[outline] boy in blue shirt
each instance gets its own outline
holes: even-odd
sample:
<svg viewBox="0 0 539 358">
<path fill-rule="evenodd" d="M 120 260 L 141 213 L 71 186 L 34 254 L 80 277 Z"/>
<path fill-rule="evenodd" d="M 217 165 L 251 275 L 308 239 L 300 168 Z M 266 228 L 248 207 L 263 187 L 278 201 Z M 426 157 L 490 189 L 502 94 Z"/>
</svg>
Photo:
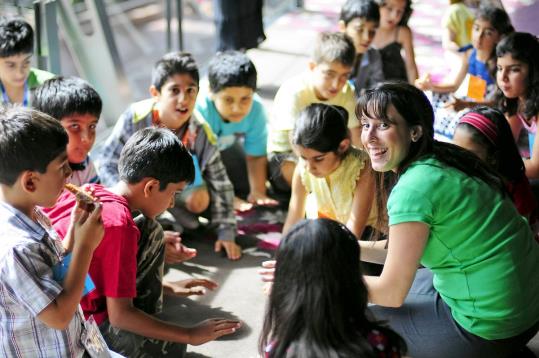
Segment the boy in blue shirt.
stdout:
<svg viewBox="0 0 539 358">
<path fill-rule="evenodd" d="M 199 96 L 196 105 L 196 109 L 208 123 L 217 137 L 219 150 L 228 175 L 233 184 L 236 197 L 235 202 L 235 207 L 248 209 L 252 204 L 264 205 L 277 203 L 266 195 L 267 163 L 266 151 L 267 141 L 267 116 L 260 98 L 256 93 L 257 71 L 251 60 L 244 54 L 238 51 L 225 51 L 217 54 L 210 62 L 208 72 L 209 92 Z M 238 197 L 247 198 L 248 204 Z"/>
<path fill-rule="evenodd" d="M 9 19 L 5 18 L 0 18 L 0 90 L 1 94 L 0 103 L 8 103 L 21 104 L 26 107 L 30 105 L 30 91 L 54 75 L 48 72 L 36 69 L 31 67 L 31 59 L 33 55 L 34 39 L 34 32 L 30 25 L 22 19 L 18 18 Z"/>
</svg>

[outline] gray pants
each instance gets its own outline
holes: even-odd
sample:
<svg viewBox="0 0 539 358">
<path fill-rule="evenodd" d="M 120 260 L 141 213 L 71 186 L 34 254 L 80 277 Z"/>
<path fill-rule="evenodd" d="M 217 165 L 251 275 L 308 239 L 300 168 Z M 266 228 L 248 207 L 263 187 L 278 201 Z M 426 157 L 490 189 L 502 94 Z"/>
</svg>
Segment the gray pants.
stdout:
<svg viewBox="0 0 539 358">
<path fill-rule="evenodd" d="M 137 255 L 137 275 L 136 279 L 137 297 L 133 299 L 134 306 L 144 312 L 153 315 L 160 313 L 162 309 L 162 285 L 164 262 L 164 244 L 162 227 L 157 221 L 146 218 L 141 215 L 134 219 L 141 233 Z M 110 349 L 127 357 L 183 357 L 186 350 L 186 344 L 156 340 L 145 337 L 113 327 L 108 320 L 99 325 L 100 330 Z"/>
<path fill-rule="evenodd" d="M 427 269 L 419 269 L 413 284 L 403 306 L 396 308 L 390 308 L 373 305 L 369 307 L 376 319 L 387 322 L 391 328 L 404 338 L 408 347 L 408 355 L 417 358 L 446 357 L 451 358 L 506 357 L 520 350 L 537 332 L 539 328 L 539 323 L 517 336 L 506 339 L 496 340 L 487 340 L 470 333 L 461 327 L 452 317 L 450 308 L 442 299 L 433 286 L 433 276 L 431 271 Z"/>
</svg>

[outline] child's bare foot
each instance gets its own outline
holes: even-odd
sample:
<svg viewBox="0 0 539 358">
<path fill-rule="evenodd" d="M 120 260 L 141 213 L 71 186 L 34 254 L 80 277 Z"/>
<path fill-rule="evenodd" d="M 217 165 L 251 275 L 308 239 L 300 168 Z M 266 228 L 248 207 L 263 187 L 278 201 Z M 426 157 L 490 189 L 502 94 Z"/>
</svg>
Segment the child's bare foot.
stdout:
<svg viewBox="0 0 539 358">
<path fill-rule="evenodd" d="M 244 212 L 252 209 L 253 208 L 253 204 L 246 201 L 240 198 L 236 197 L 234 197 L 234 201 L 233 206 L 234 206 L 234 210 L 240 212 Z"/>
</svg>

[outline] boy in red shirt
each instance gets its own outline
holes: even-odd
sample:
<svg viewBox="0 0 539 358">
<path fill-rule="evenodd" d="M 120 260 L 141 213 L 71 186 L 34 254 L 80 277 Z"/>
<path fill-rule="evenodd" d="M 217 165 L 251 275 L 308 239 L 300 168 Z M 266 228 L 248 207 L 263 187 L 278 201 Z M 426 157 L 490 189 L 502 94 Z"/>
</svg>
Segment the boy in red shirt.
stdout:
<svg viewBox="0 0 539 358">
<path fill-rule="evenodd" d="M 187 343 L 197 345 L 234 332 L 240 325 L 238 321 L 218 319 L 207 320 L 194 327 L 186 328 L 162 321 L 152 316 L 161 310 L 163 286 L 162 278 L 164 257 L 164 244 L 162 227 L 154 220 L 156 216 L 174 204 L 175 194 L 182 191 L 187 182 L 193 181 L 194 171 L 191 156 L 175 135 L 167 129 L 146 128 L 135 133 L 127 142 L 121 153 L 119 164 L 120 181 L 109 190 L 100 185 L 91 185 L 86 188 L 103 204 L 102 216 L 105 229 L 104 239 L 94 252 L 89 272 L 96 289 L 84 297 L 81 304 L 86 317 L 93 315 L 108 345 L 114 350 L 126 356 L 136 356 L 152 353 L 157 347 L 162 353 L 181 357 L 185 351 Z M 68 226 L 70 209 L 74 204 L 74 195 L 65 191 L 53 209 L 48 214 L 56 230 L 63 236 Z M 198 280 L 196 284 L 212 289 L 217 285 L 211 280 Z M 143 214 L 132 220 L 131 211 L 138 211 Z"/>
</svg>

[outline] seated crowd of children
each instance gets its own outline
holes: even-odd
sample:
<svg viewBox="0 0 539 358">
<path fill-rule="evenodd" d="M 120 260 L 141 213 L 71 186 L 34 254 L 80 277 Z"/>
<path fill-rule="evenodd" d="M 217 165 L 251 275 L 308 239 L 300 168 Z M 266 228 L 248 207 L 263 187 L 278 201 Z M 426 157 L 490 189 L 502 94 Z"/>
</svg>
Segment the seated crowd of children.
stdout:
<svg viewBox="0 0 539 358">
<path fill-rule="evenodd" d="M 242 249 L 237 242 L 236 212 L 258 206 L 289 205 L 276 260 L 265 263 L 261 273 L 270 294 L 259 350 L 266 357 L 393 357 L 409 354 L 414 357 L 448 357 L 507 356 L 520 351 L 539 329 L 539 286 L 524 280 L 537 276 L 539 214 L 536 197 L 539 186 L 539 143 L 534 142 L 539 116 L 539 42 L 535 35 L 515 31 L 505 10 L 490 6 L 479 8 L 474 15 L 460 2 L 453 3 L 444 21 L 444 46 L 462 61 L 456 76 L 437 84 L 428 73 L 420 77 L 415 63 L 412 30 L 406 25 L 412 13 L 410 0 L 346 0 L 335 31 L 318 34 L 312 56 L 304 72 L 285 81 L 277 91 L 272 110 L 267 112 L 257 92 L 257 70 L 247 55 L 238 51 L 217 52 L 208 65 L 208 86 L 201 86 L 199 69 L 191 53 L 166 53 L 153 67 L 148 99 L 129 104 L 99 149 L 93 148 L 102 108 L 101 96 L 87 81 L 30 68 L 34 44 L 32 27 L 20 18 L 0 18 L 0 240 L 0 351 L 7 356 L 79 357 L 140 356 L 184 356 L 187 344 L 198 345 L 232 333 L 242 326 L 239 320 L 212 318 L 188 328 L 160 319 L 163 292 L 187 297 L 218 286 L 209 278 L 169 282 L 163 278 L 164 265 L 189 260 L 198 253 L 181 243 L 180 233 L 197 229 L 204 215 L 217 235 L 214 248 L 232 260 L 241 259 Z M 522 159 L 517 142 L 524 127 L 529 135 L 529 159 Z M 366 275 L 362 261 L 382 264 L 378 277 Z M 66 182 L 75 185 L 76 194 L 65 188 Z"/>
</svg>

